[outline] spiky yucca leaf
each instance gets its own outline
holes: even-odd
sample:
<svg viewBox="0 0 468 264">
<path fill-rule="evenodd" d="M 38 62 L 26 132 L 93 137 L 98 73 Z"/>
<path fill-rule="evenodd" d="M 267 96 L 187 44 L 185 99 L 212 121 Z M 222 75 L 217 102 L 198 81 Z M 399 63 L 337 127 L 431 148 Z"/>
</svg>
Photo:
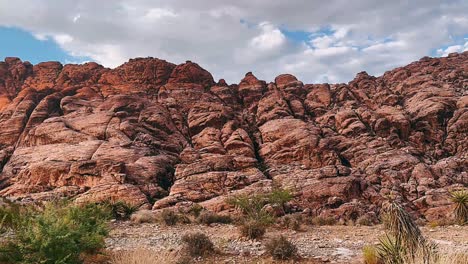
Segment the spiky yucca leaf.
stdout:
<svg viewBox="0 0 468 264">
<path fill-rule="evenodd" d="M 404 209 L 399 203 L 393 201 L 387 203 L 383 205 L 384 212 L 385 224 L 386 228 L 390 231 L 390 234 L 406 248 L 408 253 L 413 257 L 417 250 L 426 246 L 426 242 L 419 228 L 408 213 Z"/>
<path fill-rule="evenodd" d="M 455 203 L 455 208 L 454 212 L 456 221 L 460 224 L 465 225 L 468 221 L 468 191 L 466 190 L 457 190 L 459 191 L 454 191 L 450 193 L 452 202 Z"/>
<path fill-rule="evenodd" d="M 377 252 L 379 260 L 385 264 L 404 264 L 404 260 L 406 255 L 406 248 L 402 245 L 401 240 L 389 234 L 385 234 L 385 236 L 379 238 L 379 243 L 376 247 Z"/>
</svg>

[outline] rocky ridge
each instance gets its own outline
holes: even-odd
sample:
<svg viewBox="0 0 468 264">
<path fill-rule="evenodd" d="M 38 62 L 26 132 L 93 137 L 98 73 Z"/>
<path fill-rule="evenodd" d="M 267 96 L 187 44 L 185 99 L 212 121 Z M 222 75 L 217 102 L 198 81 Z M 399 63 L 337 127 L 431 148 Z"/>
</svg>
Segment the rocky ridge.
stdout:
<svg viewBox="0 0 468 264">
<path fill-rule="evenodd" d="M 210 210 L 219 211 L 229 209 L 224 200 L 230 194 L 265 192 L 276 186 L 290 189 L 295 195 L 291 210 L 351 219 L 364 215 L 375 217 L 383 200 L 390 195 L 397 196 L 411 212 L 430 220 L 446 217 L 451 208 L 447 191 L 468 185 L 468 52 L 441 58 L 425 58 L 377 77 L 361 72 L 349 84 L 304 84 L 288 73 L 278 76 L 271 84 L 258 79 L 249 71 L 239 84 L 228 85 L 224 80 L 214 81 L 212 75 L 197 64 L 189 61 L 179 65 L 152 58 L 136 58 L 114 69 L 105 68 L 95 63 L 76 65 L 47 62 L 32 65 L 17 58 L 6 58 L 0 65 L 0 196 L 22 201 L 45 200 L 57 197 L 72 197 L 78 202 L 96 201 L 106 199 L 123 200 L 142 207 L 155 209 L 199 203 Z"/>
</svg>

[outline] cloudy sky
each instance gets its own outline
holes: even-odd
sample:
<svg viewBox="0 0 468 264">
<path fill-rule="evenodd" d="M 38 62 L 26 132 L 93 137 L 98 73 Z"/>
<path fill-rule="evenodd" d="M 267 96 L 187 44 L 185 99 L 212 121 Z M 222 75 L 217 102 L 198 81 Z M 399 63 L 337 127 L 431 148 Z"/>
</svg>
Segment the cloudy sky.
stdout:
<svg viewBox="0 0 468 264">
<path fill-rule="evenodd" d="M 180 64 L 188 59 L 197 62 L 212 73 L 216 79 L 223 78 L 232 83 L 237 83 L 249 70 L 269 82 L 280 73 L 292 73 L 305 82 L 349 82 L 357 72 L 364 70 L 375 75 L 426 56 L 445 56 L 449 53 L 468 50 L 468 0 L 417 0 L 395 1 L 357 0 L 290 0 L 286 1 L 270 0 L 133 0 L 0 0 L 0 57 L 18 56 L 33 63 L 49 60 L 58 60 L 64 63 L 80 63 L 92 60 L 109 67 L 115 67 L 133 57 L 156 57 Z"/>
</svg>

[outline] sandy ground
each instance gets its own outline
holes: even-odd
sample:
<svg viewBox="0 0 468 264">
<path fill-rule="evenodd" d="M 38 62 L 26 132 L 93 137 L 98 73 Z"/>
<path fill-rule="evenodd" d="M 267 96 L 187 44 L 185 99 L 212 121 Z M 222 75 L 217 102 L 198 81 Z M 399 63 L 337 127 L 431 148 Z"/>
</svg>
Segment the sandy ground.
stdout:
<svg viewBox="0 0 468 264">
<path fill-rule="evenodd" d="M 362 256 L 361 251 L 363 246 L 375 244 L 380 236 L 384 234 L 383 226 L 379 225 L 375 226 L 303 226 L 301 231 L 295 231 L 287 229 L 278 229 L 272 228 L 268 230 L 265 238 L 259 241 L 246 240 L 239 235 L 236 226 L 230 225 L 215 225 L 211 226 L 197 225 L 180 225 L 169 227 L 158 224 L 133 224 L 129 222 L 114 222 L 112 226 L 112 231 L 110 236 L 106 241 L 108 249 L 114 251 L 144 248 L 157 251 L 178 250 L 181 244 L 181 237 L 186 233 L 200 231 L 208 235 L 212 240 L 218 251 L 229 257 L 223 257 L 222 263 L 249 263 L 248 258 L 253 259 L 264 254 L 264 242 L 270 238 L 282 235 L 286 236 L 297 246 L 299 255 L 313 263 L 362 263 Z M 468 252 L 468 226 L 453 226 L 431 228 L 421 227 L 425 237 L 438 244 L 440 249 L 449 249 L 453 251 Z"/>
</svg>

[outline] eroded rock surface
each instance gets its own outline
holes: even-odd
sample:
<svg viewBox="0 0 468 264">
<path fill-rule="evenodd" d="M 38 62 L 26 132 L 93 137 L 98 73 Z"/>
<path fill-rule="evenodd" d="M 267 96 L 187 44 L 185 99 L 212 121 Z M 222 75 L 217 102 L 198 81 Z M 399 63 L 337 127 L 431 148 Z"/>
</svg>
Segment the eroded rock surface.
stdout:
<svg viewBox="0 0 468 264">
<path fill-rule="evenodd" d="M 212 210 L 228 209 L 224 199 L 231 194 L 265 192 L 278 185 L 294 192 L 293 207 L 297 210 L 307 210 L 314 214 L 331 214 L 337 217 L 356 218 L 362 215 L 376 215 L 383 200 L 390 194 L 398 196 L 409 210 L 430 220 L 446 216 L 451 209 L 447 191 L 468 185 L 468 52 L 441 58 L 425 58 L 377 77 L 361 72 L 349 84 L 304 84 L 291 74 L 280 75 L 271 83 L 259 80 L 250 71 L 239 84 L 229 85 L 222 79 L 216 83 L 210 73 L 191 61 L 178 65 L 154 58 L 136 58 L 114 69 L 107 69 L 95 63 L 64 66 L 57 62 L 49 62 L 32 65 L 17 58 L 6 58 L 0 65 L 0 196 L 26 201 L 50 199 L 54 197 L 74 197 L 78 203 L 108 199 L 121 200 L 140 206 L 155 209 L 199 203 Z"/>
</svg>

